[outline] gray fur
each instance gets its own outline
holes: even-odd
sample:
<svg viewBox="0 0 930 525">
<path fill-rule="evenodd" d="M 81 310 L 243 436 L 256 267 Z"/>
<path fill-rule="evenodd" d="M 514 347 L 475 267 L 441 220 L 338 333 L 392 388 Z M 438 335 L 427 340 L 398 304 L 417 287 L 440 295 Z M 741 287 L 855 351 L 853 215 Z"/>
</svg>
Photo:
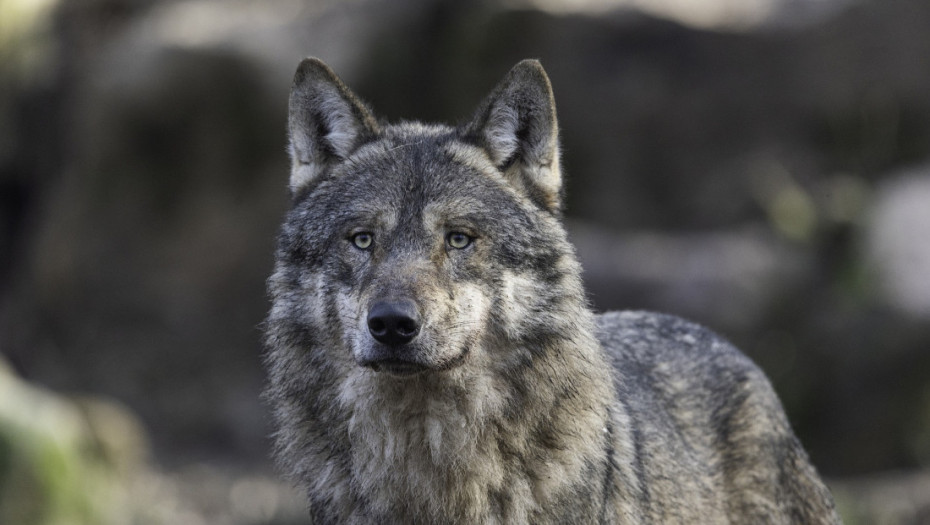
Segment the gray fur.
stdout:
<svg viewBox="0 0 930 525">
<path fill-rule="evenodd" d="M 559 218 L 561 186 L 555 111 L 550 84 L 538 61 L 524 61 L 516 66 L 461 128 L 414 123 L 380 124 L 322 61 L 306 59 L 297 71 L 290 106 L 293 205 L 282 228 L 269 289 L 273 304 L 266 323 L 268 391 L 277 423 L 276 453 L 280 467 L 307 492 L 315 523 L 838 523 L 831 498 L 793 434 L 766 377 L 745 357 L 710 331 L 669 316 L 626 312 L 595 316 L 587 306 L 578 263 Z M 408 344 L 379 343 L 369 318 L 375 304 L 401 300 L 418 313 L 419 330 Z M 452 245 L 453 234 L 469 240 L 465 247 Z M 355 243 L 359 232 L 372 242 Z"/>
</svg>

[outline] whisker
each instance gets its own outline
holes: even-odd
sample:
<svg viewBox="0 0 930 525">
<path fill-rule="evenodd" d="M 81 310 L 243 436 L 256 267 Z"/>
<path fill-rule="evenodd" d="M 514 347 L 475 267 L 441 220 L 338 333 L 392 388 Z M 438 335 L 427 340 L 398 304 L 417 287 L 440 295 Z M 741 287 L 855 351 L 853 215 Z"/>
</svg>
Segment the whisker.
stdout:
<svg viewBox="0 0 930 525">
<path fill-rule="evenodd" d="M 399 149 L 411 146 L 413 146 L 423 143 L 421 142 L 412 142 L 414 143 L 409 143 L 396 146 L 387 150 L 387 152 L 391 152 L 396 150 Z"/>
</svg>

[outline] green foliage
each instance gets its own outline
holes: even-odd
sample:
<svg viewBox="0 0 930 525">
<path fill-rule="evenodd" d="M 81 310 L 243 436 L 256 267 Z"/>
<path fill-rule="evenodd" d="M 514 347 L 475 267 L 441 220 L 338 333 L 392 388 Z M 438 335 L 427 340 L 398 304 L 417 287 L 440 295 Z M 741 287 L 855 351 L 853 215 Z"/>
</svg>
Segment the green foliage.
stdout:
<svg viewBox="0 0 930 525">
<path fill-rule="evenodd" d="M 103 453 L 99 433 L 108 429 L 99 427 L 99 419 L 89 415 L 91 411 L 77 403 L 31 386 L 17 378 L 0 362 L 0 523 L 27 525 L 100 525 L 123 523 L 127 499 L 125 477 L 127 472 Z"/>
</svg>

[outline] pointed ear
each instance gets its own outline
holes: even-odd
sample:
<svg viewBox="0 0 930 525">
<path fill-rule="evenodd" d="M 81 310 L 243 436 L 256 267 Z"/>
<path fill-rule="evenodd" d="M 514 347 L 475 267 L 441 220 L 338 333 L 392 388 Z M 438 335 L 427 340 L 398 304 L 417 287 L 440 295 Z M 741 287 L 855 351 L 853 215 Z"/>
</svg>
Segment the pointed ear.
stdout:
<svg viewBox="0 0 930 525">
<path fill-rule="evenodd" d="M 300 64 L 295 75 L 289 99 L 289 114 L 288 127 L 290 144 L 289 148 L 292 164 L 290 187 L 294 193 L 319 177 L 328 165 L 346 158 L 363 143 L 378 133 L 378 125 L 371 113 L 325 63 L 315 58 L 306 58 Z"/>
<path fill-rule="evenodd" d="M 466 129 L 466 136 L 470 137 L 486 150 L 492 161 L 512 183 L 544 209 L 554 212 L 560 211 L 562 185 L 559 161 L 557 120 L 551 83 L 538 60 L 524 60 L 517 64 L 485 100 Z"/>
</svg>

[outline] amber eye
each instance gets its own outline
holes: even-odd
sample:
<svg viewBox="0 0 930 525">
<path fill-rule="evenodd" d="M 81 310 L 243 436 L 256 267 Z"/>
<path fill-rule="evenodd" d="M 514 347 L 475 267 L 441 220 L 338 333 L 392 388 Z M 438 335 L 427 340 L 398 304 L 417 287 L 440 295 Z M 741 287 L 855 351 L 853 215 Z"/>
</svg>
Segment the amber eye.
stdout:
<svg viewBox="0 0 930 525">
<path fill-rule="evenodd" d="M 451 247 L 457 249 L 463 249 L 470 245 L 472 241 L 471 237 L 463 233 L 459 232 L 452 232 L 447 235 L 447 244 Z"/>
<path fill-rule="evenodd" d="M 368 232 L 360 232 L 353 235 L 351 239 L 356 248 L 363 250 L 366 250 L 372 245 L 373 241 L 373 235 Z"/>
</svg>

